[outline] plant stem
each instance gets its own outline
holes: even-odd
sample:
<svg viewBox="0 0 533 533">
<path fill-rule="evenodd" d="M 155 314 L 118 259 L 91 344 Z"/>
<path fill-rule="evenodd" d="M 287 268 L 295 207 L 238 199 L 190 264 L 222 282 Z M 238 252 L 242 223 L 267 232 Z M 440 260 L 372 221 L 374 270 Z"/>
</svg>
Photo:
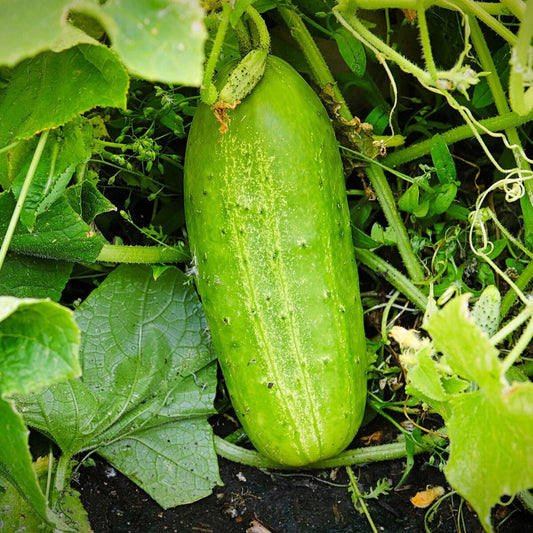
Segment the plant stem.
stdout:
<svg viewBox="0 0 533 533">
<path fill-rule="evenodd" d="M 354 14 L 341 9 L 341 4 L 333 8 L 333 13 L 341 25 L 342 25 L 364 44 L 374 51 L 380 62 L 386 58 L 391 60 L 399 66 L 403 70 L 413 75 L 422 83 L 429 85 L 433 82 L 429 73 L 416 65 L 394 49 L 383 42 L 380 38 L 365 27 Z"/>
<path fill-rule="evenodd" d="M 51 508 L 55 511 L 59 510 L 58 505 L 67 486 L 71 468 L 71 456 L 62 453 L 57 461 L 55 474 L 53 496 L 53 500 L 51 503 Z M 61 529 L 55 528 L 53 533 L 61 533 L 65 530 Z"/>
<path fill-rule="evenodd" d="M 507 355 L 502 363 L 502 374 L 505 374 L 514 364 L 519 358 L 522 354 L 525 349 L 527 348 L 533 337 L 533 318 L 530 318 L 529 322 L 526 327 L 522 334 L 512 349 Z"/>
<path fill-rule="evenodd" d="M 412 280 L 416 282 L 420 282 L 424 280 L 425 276 L 421 265 L 412 248 L 407 231 L 396 207 L 396 203 L 382 167 L 372 163 L 365 171 L 377 196 L 385 216 L 389 224 L 395 230 L 397 241 L 397 246 L 405 266 Z"/>
<path fill-rule="evenodd" d="M 483 3 L 473 0 L 453 0 L 453 2 L 442 2 L 443 7 L 453 5 L 459 10 L 475 16 L 510 44 L 514 45 L 518 38 L 513 32 L 509 30 L 495 18 L 492 16 L 486 8 L 487 4 L 480 5 Z"/>
<path fill-rule="evenodd" d="M 355 505 L 359 505 L 365 515 L 373 533 L 379 533 L 376 527 L 368 510 L 368 507 L 360 490 L 358 484 L 358 480 L 350 466 L 347 466 L 346 469 L 349 479 L 350 486 L 349 489 L 351 493 L 353 503 L 356 510 L 359 510 Z"/>
<path fill-rule="evenodd" d="M 228 1 L 223 1 L 222 6 L 222 14 L 219 26 L 215 38 L 205 69 L 200 93 L 203 102 L 208 105 L 212 105 L 217 100 L 217 91 L 212 82 L 215 70 L 223 45 L 229 24 L 232 9 Z"/>
<path fill-rule="evenodd" d="M 524 269 L 520 275 L 515 281 L 515 285 L 521 290 L 523 290 L 533 278 L 533 261 L 528 261 Z M 501 305 L 501 309 L 500 313 L 502 318 L 504 318 L 512 307 L 518 296 L 512 289 L 509 289 L 502 299 Z"/>
<path fill-rule="evenodd" d="M 246 9 L 246 13 L 253 22 L 258 34 L 259 38 L 259 48 L 269 51 L 270 47 L 270 36 L 266 24 L 264 20 L 257 10 L 250 5 Z"/>
<path fill-rule="evenodd" d="M 520 20 L 522 20 L 524 16 L 525 8 L 525 2 L 521 0 L 500 0 L 500 4 L 504 6 L 516 17 Z"/>
<path fill-rule="evenodd" d="M 345 102 L 343 95 L 338 87 L 330 70 L 319 49 L 300 16 L 295 10 L 286 7 L 278 6 L 278 11 L 290 30 L 291 34 L 298 43 L 311 69 L 315 83 L 322 89 L 329 85 L 332 89 L 335 101 L 340 105 L 338 112 L 341 117 L 349 122 L 353 117 Z"/>
<path fill-rule="evenodd" d="M 521 114 L 527 114 L 533 107 L 533 94 L 530 85 L 526 91 L 526 81 L 529 76 L 527 72 L 531 64 L 531 41 L 533 34 L 533 3 L 527 2 L 525 9 L 524 17 L 519 28 L 516 43 L 512 50 L 510 63 L 511 67 L 509 78 L 509 97 L 512 109 Z"/>
<path fill-rule="evenodd" d="M 96 260 L 100 262 L 121 263 L 153 264 L 164 263 L 181 263 L 189 261 L 191 258 L 189 252 L 183 248 L 177 248 L 161 246 L 130 246 L 105 244 L 99 254 Z"/>
<path fill-rule="evenodd" d="M 533 513 L 533 493 L 529 490 L 521 490 L 517 495 L 517 496 L 520 500 L 526 509 L 531 513 Z"/>
<path fill-rule="evenodd" d="M 390 154 L 380 161 L 384 164 L 391 167 L 396 167 L 404 163 L 409 162 L 422 157 L 430 153 L 431 149 L 431 138 Z M 504 114 L 479 121 L 479 125 L 491 131 L 497 132 L 505 129 L 522 125 L 533 120 L 533 111 L 526 116 L 521 116 L 513 112 Z M 463 125 L 440 134 L 443 138 L 448 146 L 457 142 L 474 137 L 470 125 Z M 482 129 L 479 133 L 485 133 Z"/>
<path fill-rule="evenodd" d="M 215 435 L 214 443 L 217 454 L 226 459 L 239 463 L 260 468 L 285 470 L 306 469 L 322 469 L 384 461 L 407 457 L 405 438 L 401 435 L 397 442 L 345 451 L 333 458 L 324 460 L 313 464 L 297 468 L 285 465 L 281 465 L 261 455 L 257 452 L 234 445 Z M 415 445 L 415 454 L 429 451 L 442 443 L 444 439 L 427 434 L 423 439 L 423 445 Z"/>
<path fill-rule="evenodd" d="M 488 45 L 479 25 L 477 21 L 473 16 L 469 17 L 472 41 L 478 56 L 482 69 L 488 73 L 486 77 L 489 88 L 493 97 L 496 108 L 500 116 L 510 112 L 505 91 L 502 85 Z M 533 195 L 533 184 L 531 180 L 524 180 L 524 187 L 527 194 L 522 197 L 521 202 L 524 220 L 525 239 L 528 244 L 533 240 L 533 207 L 532 203 Z M 512 151 L 517 167 L 524 171 L 531 171 L 531 167 L 526 159 L 520 137 L 517 128 L 513 126 L 505 127 L 505 133 L 509 142 L 513 148 Z M 529 22 L 533 24 L 533 20 Z"/>
<path fill-rule="evenodd" d="M 41 135 L 38 142 L 25 178 L 5 235 L 0 248 L 0 270 L 1 270 L 22 211 L 23 206 L 30 188 L 34 176 L 45 146 L 50 130 L 45 130 Z"/>
<path fill-rule="evenodd" d="M 427 22 L 425 14 L 426 10 L 424 0 L 417 0 L 417 18 L 419 26 L 419 35 L 422 47 L 422 50 L 426 65 L 426 68 L 433 80 L 437 80 L 438 76 L 437 69 L 434 61 Z"/>
<path fill-rule="evenodd" d="M 533 312 L 532 304 L 522 309 L 522 311 L 503 326 L 490 338 L 490 341 L 493 346 L 497 346 L 501 342 L 508 336 L 510 335 L 532 316 Z"/>
<path fill-rule="evenodd" d="M 427 296 L 419 289 L 404 275 L 385 260 L 374 253 L 366 249 L 356 248 L 356 256 L 357 260 L 368 267 L 375 272 L 383 275 L 386 280 L 399 291 L 403 294 L 415 305 L 421 310 L 425 312 L 427 305 Z"/>
<path fill-rule="evenodd" d="M 18 145 L 20 141 L 16 141 L 14 142 L 1 148 L 0 149 L 0 154 L 2 154 L 9 151 L 14 148 Z"/>
</svg>

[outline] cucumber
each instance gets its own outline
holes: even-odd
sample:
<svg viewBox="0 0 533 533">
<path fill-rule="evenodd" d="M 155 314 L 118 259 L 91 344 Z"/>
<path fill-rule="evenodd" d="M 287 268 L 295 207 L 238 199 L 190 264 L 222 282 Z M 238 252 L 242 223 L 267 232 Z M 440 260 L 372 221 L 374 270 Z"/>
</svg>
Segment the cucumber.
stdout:
<svg viewBox="0 0 533 533">
<path fill-rule="evenodd" d="M 197 288 L 203 303 L 213 343 L 236 414 L 257 451 L 283 465 L 301 466 L 336 455 L 351 442 L 362 420 L 366 400 L 365 347 L 362 312 L 341 158 L 330 120 L 317 95 L 288 63 L 269 55 L 263 79 L 232 113 L 228 129 L 223 135 L 210 107 L 200 104 L 192 123 L 186 149 L 184 192 L 187 231 L 194 260 Z"/>
</svg>

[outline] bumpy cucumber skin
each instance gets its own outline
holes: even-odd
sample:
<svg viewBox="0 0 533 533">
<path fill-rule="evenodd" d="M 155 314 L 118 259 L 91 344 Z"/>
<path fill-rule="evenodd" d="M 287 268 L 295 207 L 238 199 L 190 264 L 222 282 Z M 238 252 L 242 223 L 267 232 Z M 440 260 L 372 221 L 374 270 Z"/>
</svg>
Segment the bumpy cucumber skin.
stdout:
<svg viewBox="0 0 533 533">
<path fill-rule="evenodd" d="M 197 288 L 202 299 L 215 348 L 235 410 L 250 439 L 259 452 L 282 464 L 300 466 L 333 456 L 350 444 L 361 422 L 366 399 L 365 346 L 362 312 L 341 160 L 331 123 L 318 97 L 294 69 L 280 58 L 269 57 L 264 77 L 249 96 L 232 113 L 228 132 L 221 135 L 211 109 L 201 104 L 192 122 L 185 159 L 185 211 L 188 234 L 197 269 Z"/>
</svg>

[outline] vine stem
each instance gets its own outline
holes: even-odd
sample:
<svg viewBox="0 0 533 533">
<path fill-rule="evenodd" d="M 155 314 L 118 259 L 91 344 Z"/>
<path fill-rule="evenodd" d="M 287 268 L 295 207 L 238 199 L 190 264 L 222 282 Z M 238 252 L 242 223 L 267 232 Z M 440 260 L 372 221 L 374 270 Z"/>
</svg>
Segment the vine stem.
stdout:
<svg viewBox="0 0 533 533">
<path fill-rule="evenodd" d="M 533 90 L 530 86 L 526 91 L 526 78 L 529 70 L 530 76 L 531 60 L 531 41 L 533 34 L 533 4 L 530 0 L 526 5 L 523 19 L 519 28 L 516 42 L 511 53 L 511 57 L 510 61 L 511 69 L 509 77 L 509 97 L 512 109 L 521 114 L 527 114 L 533 107 Z"/>
<path fill-rule="evenodd" d="M 524 269 L 520 275 L 515 281 L 515 285 L 521 290 L 523 290 L 533 278 L 533 261 L 528 261 Z M 517 294 L 510 288 L 506 293 L 502 299 L 501 305 L 501 309 L 500 314 L 501 318 L 505 317 L 513 305 L 517 298 Z"/>
<path fill-rule="evenodd" d="M 431 138 L 394 152 L 386 156 L 382 161 L 386 165 L 392 167 L 396 167 L 402 164 L 419 158 L 429 154 L 431 150 Z M 485 119 L 479 121 L 479 126 L 495 132 L 519 126 L 533 120 L 533 111 L 526 116 L 522 116 L 514 112 L 510 112 L 497 116 Z M 463 125 L 447 131 L 440 134 L 448 145 L 473 137 L 472 128 L 468 125 Z M 484 133 L 482 129 L 480 133 Z"/>
<path fill-rule="evenodd" d="M 364 502 L 364 497 L 359 488 L 358 484 L 358 480 L 350 466 L 347 466 L 346 469 L 349 479 L 350 486 L 350 490 L 352 494 L 352 501 L 355 507 L 357 502 L 364 514 L 366 518 L 373 533 L 378 533 L 378 530 L 375 525 L 373 521 L 365 501 Z"/>
<path fill-rule="evenodd" d="M 13 212 L 5 235 L 0 248 L 0 271 L 3 265 L 17 225 L 28 193 L 48 138 L 50 130 L 45 130 L 40 136 L 29 167 L 27 172 L 17 201 Z"/>
<path fill-rule="evenodd" d="M 487 74 L 486 79 L 497 110 L 500 115 L 507 114 L 510 110 L 505 91 L 502 85 L 488 45 L 479 25 L 475 17 L 469 16 L 469 23 L 471 30 L 472 41 L 482 68 Z M 533 182 L 527 179 L 524 183 L 524 187 L 527 194 L 522 197 L 520 201 L 524 219 L 524 223 L 526 238 L 526 242 L 530 242 L 533 237 L 533 207 L 532 203 L 533 195 Z M 524 151 L 517 128 L 513 126 L 509 126 L 505 128 L 505 133 L 512 148 L 513 155 L 518 168 L 525 171 L 531 171 L 531 167 L 524 156 Z M 525 20 L 522 24 L 527 24 Z M 533 24 L 533 20 L 529 22 Z"/>
<path fill-rule="evenodd" d="M 431 77 L 435 80 L 438 78 L 438 72 L 434 61 L 432 49 L 429 35 L 429 31 L 426 18 L 425 0 L 417 0 L 417 18 L 419 26 L 419 32 L 422 49 L 427 69 Z"/>
<path fill-rule="evenodd" d="M 208 105 L 212 105 L 217 99 L 217 91 L 213 84 L 213 78 L 215 70 L 223 45 L 226 34 L 228 29 L 232 10 L 229 2 L 225 1 L 222 4 L 222 14 L 213 45 L 207 63 L 205 67 L 201 90 L 200 91 L 202 101 Z"/>
<path fill-rule="evenodd" d="M 419 289 L 405 276 L 399 271 L 385 260 L 374 253 L 368 250 L 356 247 L 355 251 L 357 260 L 375 272 L 383 275 L 387 281 L 406 297 L 422 311 L 426 311 L 428 300 L 427 296 Z"/>
<path fill-rule="evenodd" d="M 502 374 L 506 374 L 509 370 L 520 357 L 531 341 L 533 337 L 533 318 L 530 318 L 528 323 L 522 334 L 512 349 L 505 358 L 502 363 Z"/>
<path fill-rule="evenodd" d="M 270 35 L 268 29 L 264 20 L 258 11 L 250 5 L 246 9 L 246 13 L 249 17 L 253 23 L 257 31 L 259 39 L 259 43 L 258 44 L 259 48 L 266 50 L 268 52 L 270 48 Z"/>
<path fill-rule="evenodd" d="M 401 435 L 398 441 L 393 443 L 373 446 L 365 448 L 359 448 L 345 451 L 335 457 L 297 468 L 277 463 L 261 455 L 255 451 L 237 446 L 215 435 L 214 442 L 216 451 L 218 455 L 228 460 L 249 466 L 280 470 L 303 470 L 333 468 L 343 466 L 358 465 L 407 457 L 405 438 Z M 446 440 L 441 437 L 428 435 L 423 437 L 423 444 L 415 444 L 414 450 L 415 454 L 426 452 L 440 445 Z"/>
<path fill-rule="evenodd" d="M 55 510 L 56 505 L 60 499 L 67 485 L 71 467 L 71 457 L 66 454 L 61 454 L 57 462 L 54 482 L 53 499 L 52 508 Z M 55 528 L 53 533 L 61 533 L 66 530 Z"/>
<path fill-rule="evenodd" d="M 340 90 L 337 85 L 326 62 L 314 40 L 310 34 L 302 19 L 295 10 L 290 8 L 279 6 L 278 11 L 288 27 L 292 35 L 299 45 L 311 69 L 315 83 L 322 89 L 329 85 L 332 89 L 335 101 L 340 105 L 338 112 L 341 117 L 348 121 L 353 118 L 351 113 Z"/>
<path fill-rule="evenodd" d="M 100 262 L 119 263 L 153 264 L 164 263 L 182 263 L 191 259 L 188 250 L 162 246 L 135 246 L 115 245 L 105 244 L 97 257 L 96 261 Z"/>
<path fill-rule="evenodd" d="M 396 208 L 396 203 L 383 169 L 378 164 L 371 164 L 365 171 L 368 177 L 376 194 L 385 216 L 389 224 L 395 230 L 397 241 L 397 246 L 405 266 L 413 281 L 420 282 L 424 280 L 425 276 L 420 263 L 413 250 L 410 241 L 406 228 Z"/>
</svg>

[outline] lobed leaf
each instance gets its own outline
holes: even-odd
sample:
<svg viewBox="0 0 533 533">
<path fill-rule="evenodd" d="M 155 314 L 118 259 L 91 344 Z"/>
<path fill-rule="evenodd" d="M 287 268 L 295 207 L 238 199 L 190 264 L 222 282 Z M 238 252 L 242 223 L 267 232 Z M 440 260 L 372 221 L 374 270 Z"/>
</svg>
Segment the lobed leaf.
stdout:
<svg viewBox="0 0 533 533">
<path fill-rule="evenodd" d="M 76 311 L 76 319 L 82 332 L 80 355 L 83 373 L 81 378 L 58 384 L 38 394 L 18 400 L 27 422 L 48 435 L 59 445 L 63 453 L 70 456 L 83 450 L 95 449 L 142 487 L 161 505 L 168 507 L 200 498 L 208 494 L 219 479 L 211 429 L 205 420 L 214 412 L 212 403 L 216 388 L 216 368 L 206 335 L 206 322 L 196 292 L 186 282 L 185 274 L 173 267 L 166 268 L 155 280 L 150 267 L 123 265 L 114 270 Z"/>
</svg>

